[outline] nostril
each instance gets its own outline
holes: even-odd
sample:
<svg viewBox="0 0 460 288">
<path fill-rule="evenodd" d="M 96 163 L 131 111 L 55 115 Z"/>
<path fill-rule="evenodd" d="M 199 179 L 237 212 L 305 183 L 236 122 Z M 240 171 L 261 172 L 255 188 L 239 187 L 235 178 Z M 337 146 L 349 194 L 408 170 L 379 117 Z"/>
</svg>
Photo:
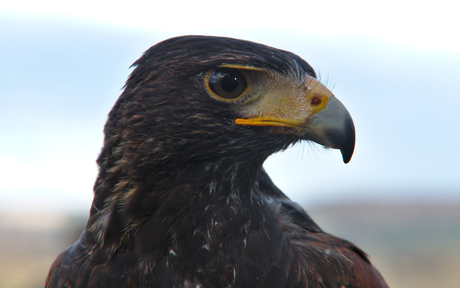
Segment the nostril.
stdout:
<svg viewBox="0 0 460 288">
<path fill-rule="evenodd" d="M 316 97 L 316 96 L 312 98 L 311 103 L 312 106 L 316 106 L 320 105 L 322 101 L 321 101 L 320 97 Z"/>
</svg>

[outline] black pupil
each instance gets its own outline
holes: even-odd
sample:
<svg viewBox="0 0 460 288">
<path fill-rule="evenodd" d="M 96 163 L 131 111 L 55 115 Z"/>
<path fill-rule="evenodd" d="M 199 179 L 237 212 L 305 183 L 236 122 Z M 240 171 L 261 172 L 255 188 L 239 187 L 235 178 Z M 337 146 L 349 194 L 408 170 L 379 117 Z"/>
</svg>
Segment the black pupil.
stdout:
<svg viewBox="0 0 460 288">
<path fill-rule="evenodd" d="M 238 86 L 238 78 L 229 74 L 223 74 L 221 80 L 221 86 L 224 91 L 228 92 L 232 92 L 236 90 Z"/>
</svg>

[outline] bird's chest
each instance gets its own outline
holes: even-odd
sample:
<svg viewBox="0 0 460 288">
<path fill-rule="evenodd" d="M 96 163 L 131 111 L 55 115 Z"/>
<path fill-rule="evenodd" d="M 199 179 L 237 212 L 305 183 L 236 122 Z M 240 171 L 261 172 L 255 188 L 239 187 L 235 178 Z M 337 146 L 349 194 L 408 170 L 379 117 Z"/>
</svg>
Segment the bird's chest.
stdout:
<svg viewBox="0 0 460 288">
<path fill-rule="evenodd" d="M 171 227 L 172 233 L 168 249 L 160 259 L 155 263 L 152 277 L 148 277 L 154 282 L 163 283 L 172 280 L 171 284 L 183 287 L 261 287 L 262 279 L 282 258 L 283 248 L 282 234 L 275 221 L 271 221 L 270 215 L 265 215 L 263 208 L 254 210 L 230 204 L 220 209 L 211 206 L 199 216 L 184 217 L 176 227 Z M 257 277 L 250 277 L 247 275 L 261 275 Z M 165 275 L 169 275 L 167 280 Z"/>
</svg>

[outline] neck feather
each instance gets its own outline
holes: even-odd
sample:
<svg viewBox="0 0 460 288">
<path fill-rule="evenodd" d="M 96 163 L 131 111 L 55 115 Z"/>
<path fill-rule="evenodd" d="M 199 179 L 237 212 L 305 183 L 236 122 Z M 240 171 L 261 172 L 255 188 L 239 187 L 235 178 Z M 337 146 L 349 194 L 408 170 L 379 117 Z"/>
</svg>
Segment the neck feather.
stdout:
<svg viewBox="0 0 460 288">
<path fill-rule="evenodd" d="M 149 254 L 156 257 L 170 245 L 172 240 L 179 236 L 170 234 L 173 227 L 182 234 L 187 232 L 190 227 L 199 227 L 195 234 L 204 233 L 215 226 L 214 222 L 224 225 L 233 221 L 244 223 L 252 211 L 258 211 L 254 206 L 260 206 L 262 202 L 257 180 L 261 170 L 262 163 L 223 161 L 211 164 L 205 163 L 170 173 L 166 171 L 157 171 L 141 179 L 134 177 L 114 177 L 109 175 L 109 179 L 117 178 L 119 182 L 106 183 L 100 179 L 96 182 L 95 189 L 96 193 L 87 227 L 87 239 L 97 242 L 98 246 L 114 251 L 124 246 L 128 248 L 134 246 L 151 249 L 153 251 L 143 251 L 143 254 Z M 213 233 L 220 233 L 215 228 Z M 112 172 L 117 172 L 114 168 Z"/>
</svg>

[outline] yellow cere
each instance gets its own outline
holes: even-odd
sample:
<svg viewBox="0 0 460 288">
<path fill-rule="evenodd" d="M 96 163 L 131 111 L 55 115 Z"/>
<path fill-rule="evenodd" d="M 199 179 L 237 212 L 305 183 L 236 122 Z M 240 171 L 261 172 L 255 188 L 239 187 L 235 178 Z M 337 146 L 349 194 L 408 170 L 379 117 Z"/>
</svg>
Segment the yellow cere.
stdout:
<svg viewBox="0 0 460 288">
<path fill-rule="evenodd" d="M 235 124 L 244 125 L 271 126 L 301 127 L 307 122 L 311 116 L 325 108 L 329 99 L 333 94 L 315 78 L 308 76 L 300 83 L 291 77 L 269 72 L 271 73 L 262 73 L 252 84 L 251 88 L 257 97 L 249 103 L 245 103 L 244 107 L 239 107 L 241 118 L 235 120 Z"/>
</svg>

